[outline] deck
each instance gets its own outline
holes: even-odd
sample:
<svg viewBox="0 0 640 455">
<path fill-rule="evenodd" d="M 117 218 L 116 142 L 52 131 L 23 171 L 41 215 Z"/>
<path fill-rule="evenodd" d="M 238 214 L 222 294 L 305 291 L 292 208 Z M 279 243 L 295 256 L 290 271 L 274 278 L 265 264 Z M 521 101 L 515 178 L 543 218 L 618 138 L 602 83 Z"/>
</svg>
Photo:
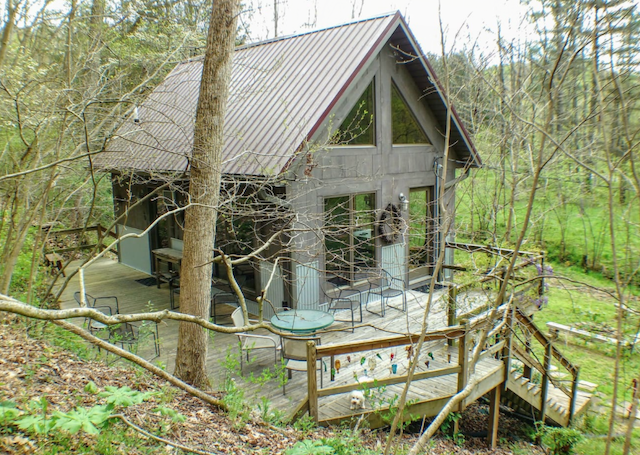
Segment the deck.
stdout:
<svg viewBox="0 0 640 455">
<path fill-rule="evenodd" d="M 242 386 L 246 397 L 260 400 L 262 396 L 271 401 L 272 406 L 288 414 L 292 413 L 307 394 L 307 381 L 304 372 L 294 372 L 286 387 L 286 395 L 282 392 L 281 380 L 277 378 L 251 381 L 243 379 L 239 372 L 237 342 L 236 335 L 216 333 L 211 337 L 207 364 L 214 389 L 223 389 L 225 377 L 231 376 Z M 85 270 L 85 280 L 86 292 L 94 297 L 114 295 L 119 299 L 121 313 L 136 313 L 150 310 L 169 309 L 169 290 L 165 283 L 159 290 L 155 285 L 147 286 L 136 281 L 150 276 L 109 259 L 101 259 Z M 350 322 L 340 322 L 340 313 L 336 313 L 336 322 L 326 331 L 321 333 L 322 347 L 347 341 L 364 341 L 420 331 L 428 295 L 417 291 L 407 291 L 407 313 L 389 307 L 384 318 L 363 310 L 363 323 L 352 334 Z M 402 374 L 407 368 L 404 347 L 401 353 L 397 348 L 365 353 L 357 359 L 348 360 L 346 356 L 336 356 L 343 366 L 335 376 L 335 381 L 331 381 L 330 359 L 324 359 L 325 369 L 322 380 L 325 388 L 343 385 L 354 380 L 354 373 L 360 377 L 364 376 L 364 368 L 368 369 L 367 375 L 372 379 L 381 380 L 390 375 L 389 355 L 393 352 L 398 365 L 397 374 Z M 410 399 L 424 401 L 425 397 L 442 398 L 455 392 L 457 374 L 418 382 L 410 389 Z M 158 326 L 161 345 L 161 356 L 153 361 L 163 364 L 168 371 L 173 372 L 177 343 L 178 321 L 165 321 Z M 257 350 L 251 354 L 251 363 L 244 365 L 244 378 L 259 376 L 266 368 L 275 373 L 273 351 Z M 322 398 L 323 421 L 356 413 L 349 409 L 347 394 Z M 432 331 L 447 327 L 447 318 L 442 289 L 435 292 L 428 329 Z M 435 358 L 427 357 L 418 368 L 419 372 L 427 369 L 426 361 L 430 362 L 429 369 L 437 369 L 450 362 L 443 342 L 425 349 L 425 357 L 430 353 Z M 376 402 L 383 407 L 401 390 L 402 385 L 390 385 L 384 392 L 371 390 Z M 77 306 L 72 294 L 80 288 L 76 276 L 63 294 L 61 300 L 61 308 L 73 308 Z M 482 365 L 478 370 L 485 374 L 491 374 L 502 364 L 496 361 L 494 365 Z M 465 308 L 465 299 L 459 299 L 460 311 L 469 310 L 479 297 L 469 298 Z M 142 357 L 152 358 L 152 347 L 143 343 L 140 350 Z M 374 358 L 378 364 L 372 372 L 368 366 L 368 358 Z M 366 357 L 366 365 L 360 365 L 361 357 Z M 457 358 L 455 354 L 450 363 L 455 364 Z"/>
<path fill-rule="evenodd" d="M 267 400 L 271 409 L 276 409 L 288 417 L 308 411 L 320 424 L 337 424 L 365 414 L 372 428 L 386 425 L 395 412 L 394 408 L 407 380 L 408 362 L 408 349 L 413 349 L 420 333 L 429 295 L 418 291 L 406 291 L 408 312 L 400 311 L 401 297 L 391 300 L 384 317 L 368 312 L 363 304 L 363 322 L 351 332 L 351 322 L 341 321 L 340 312 L 336 313 L 336 322 L 319 334 L 322 344 L 309 347 L 308 359 L 320 358 L 323 366 L 322 371 L 294 372 L 283 394 L 281 362 L 275 360 L 273 350 L 253 350 L 249 364 L 245 362 L 241 375 L 238 351 L 238 338 L 233 334 L 216 333 L 211 335 L 207 360 L 211 383 L 215 390 L 223 390 L 231 378 L 243 392 L 246 401 L 257 404 Z M 563 398 L 551 383 L 545 380 L 542 387 L 518 377 L 513 370 L 506 374 L 505 369 L 511 356 L 518 357 L 530 367 L 550 373 L 515 345 L 512 349 L 507 339 L 498 337 L 486 344 L 480 360 L 473 369 L 460 353 L 473 347 L 475 334 L 484 322 L 484 316 L 473 318 L 467 323 L 449 328 L 445 302 L 451 297 L 442 290 L 435 290 L 428 320 L 429 339 L 415 359 L 417 368 L 407 395 L 408 412 L 417 416 L 433 416 L 469 381 L 477 381 L 472 393 L 465 401 L 463 406 L 496 389 L 508 376 L 507 386 L 513 393 L 540 410 L 541 396 L 546 404 L 539 413 L 563 425 L 569 424 L 573 416 L 584 411 L 590 402 L 590 395 L 577 392 L 577 372 L 525 315 L 517 316 L 516 323 L 525 325 L 542 344 L 575 376 L 573 387 Z M 153 310 L 169 309 L 169 289 L 165 283 L 159 290 L 154 283 L 149 286 L 137 282 L 150 276 L 108 259 L 101 259 L 85 270 L 86 292 L 94 297 L 115 295 L 119 299 L 121 313 L 136 313 Z M 179 322 L 170 320 L 158 324 L 162 355 L 154 360 L 171 372 L 174 368 Z M 488 290 L 459 292 L 455 294 L 457 315 L 469 313 L 486 302 Z M 61 296 L 61 308 L 72 308 L 77 306 L 72 294 L 80 288 L 76 277 Z M 367 396 L 366 409 L 350 409 L 350 392 L 355 389 L 364 390 Z M 153 356 L 153 345 L 142 343 L 138 353 L 147 359 Z M 372 311 L 379 311 L 379 303 L 372 302 Z M 268 334 L 268 330 L 262 329 L 256 333 Z"/>
</svg>

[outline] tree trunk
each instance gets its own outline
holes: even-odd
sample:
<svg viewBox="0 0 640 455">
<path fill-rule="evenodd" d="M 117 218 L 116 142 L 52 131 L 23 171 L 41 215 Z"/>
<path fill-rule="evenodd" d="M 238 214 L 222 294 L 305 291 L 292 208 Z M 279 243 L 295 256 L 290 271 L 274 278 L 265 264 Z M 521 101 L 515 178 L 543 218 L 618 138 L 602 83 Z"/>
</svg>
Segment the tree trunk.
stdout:
<svg viewBox="0 0 640 455">
<path fill-rule="evenodd" d="M 236 33 L 236 19 L 239 8 L 239 0 L 216 0 L 213 4 L 207 40 L 207 48 L 204 60 L 194 134 L 194 144 L 190 172 L 190 185 L 189 189 L 191 204 L 186 210 L 185 219 L 184 242 L 181 282 L 181 306 L 183 312 L 206 319 L 209 315 L 211 284 L 211 262 L 213 253 L 221 171 L 224 117 L 228 95 Z M 180 322 L 175 375 L 187 383 L 202 388 L 208 385 L 206 366 L 208 336 L 205 330 L 197 325 Z"/>
</svg>

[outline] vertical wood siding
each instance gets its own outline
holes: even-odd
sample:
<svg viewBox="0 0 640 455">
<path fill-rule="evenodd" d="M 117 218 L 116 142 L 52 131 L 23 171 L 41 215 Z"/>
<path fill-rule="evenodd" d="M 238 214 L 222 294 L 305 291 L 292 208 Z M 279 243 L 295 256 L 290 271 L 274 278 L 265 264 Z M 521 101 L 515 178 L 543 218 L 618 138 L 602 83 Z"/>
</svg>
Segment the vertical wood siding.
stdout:
<svg viewBox="0 0 640 455">
<path fill-rule="evenodd" d="M 304 309 L 319 309 L 320 281 L 320 274 L 318 271 L 319 266 L 317 261 L 309 263 L 296 265 L 295 274 L 296 296 L 297 308 Z"/>
<path fill-rule="evenodd" d="M 393 276 L 404 280 L 406 272 L 406 246 L 404 242 L 400 243 L 396 243 L 392 245 L 384 246 L 381 249 L 382 254 L 381 261 L 381 267 Z"/>
<path fill-rule="evenodd" d="M 265 297 L 270 301 L 273 306 L 277 308 L 282 306 L 282 302 L 285 300 L 284 283 L 283 275 L 281 267 L 278 265 L 272 281 L 266 293 Z M 260 281 L 262 286 L 266 286 L 271 276 L 275 264 L 263 260 L 260 264 Z M 265 321 L 274 315 L 271 305 L 265 302 L 264 309 L 263 308 Z"/>
</svg>

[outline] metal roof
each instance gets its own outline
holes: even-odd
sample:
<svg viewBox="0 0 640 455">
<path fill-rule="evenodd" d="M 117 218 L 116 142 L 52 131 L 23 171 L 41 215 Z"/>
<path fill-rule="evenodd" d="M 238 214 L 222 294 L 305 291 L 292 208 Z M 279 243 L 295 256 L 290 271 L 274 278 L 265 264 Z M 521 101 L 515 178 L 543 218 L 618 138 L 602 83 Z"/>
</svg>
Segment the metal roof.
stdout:
<svg viewBox="0 0 640 455">
<path fill-rule="evenodd" d="M 282 172 L 305 140 L 311 137 L 363 66 L 392 35 L 413 45 L 416 41 L 406 33 L 407 28 L 399 12 L 304 34 L 274 39 L 236 48 L 234 55 L 229 99 L 225 120 L 225 144 L 223 152 L 223 173 L 241 175 L 272 175 Z M 130 117 L 116 132 L 108 144 L 105 152 L 98 155 L 96 162 L 101 169 L 152 171 L 186 171 L 193 143 L 193 132 L 202 67 L 202 58 L 179 63 L 138 108 L 139 122 Z M 428 97 L 429 105 L 438 119 L 447 108 L 437 93 L 436 98 Z M 465 144 L 463 155 L 477 155 L 465 130 L 455 131 Z M 424 87 L 434 87 L 425 68 L 414 75 Z"/>
</svg>

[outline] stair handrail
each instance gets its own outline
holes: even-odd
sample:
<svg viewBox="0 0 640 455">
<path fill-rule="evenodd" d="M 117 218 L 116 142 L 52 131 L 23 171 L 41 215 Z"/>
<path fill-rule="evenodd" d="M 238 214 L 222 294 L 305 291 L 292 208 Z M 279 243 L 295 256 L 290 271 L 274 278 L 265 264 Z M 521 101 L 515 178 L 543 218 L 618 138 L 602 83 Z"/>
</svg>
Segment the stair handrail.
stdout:
<svg viewBox="0 0 640 455">
<path fill-rule="evenodd" d="M 554 358 L 560 362 L 562 366 L 566 368 L 574 377 L 578 373 L 579 368 L 571 363 L 551 342 L 551 340 L 535 325 L 531 319 L 518 308 L 515 313 L 517 318 L 521 324 L 525 326 L 544 347 L 551 343 L 551 353 Z"/>
<path fill-rule="evenodd" d="M 516 318 L 520 324 L 524 326 L 545 349 L 545 353 L 544 366 L 537 362 L 527 361 L 542 374 L 543 378 L 541 394 L 541 420 L 543 420 L 546 412 L 546 402 L 548 386 L 549 382 L 569 397 L 569 411 L 568 422 L 570 424 L 574 417 L 578 390 L 580 368 L 571 362 L 553 345 L 552 340 L 547 337 L 534 323 L 530 317 L 529 317 L 518 308 L 514 312 Z M 569 390 L 553 378 L 550 374 L 551 359 L 553 356 L 572 376 L 572 383 L 571 390 Z M 523 357 L 522 353 L 518 353 Z M 516 348 L 515 351 L 520 350 Z"/>
</svg>

